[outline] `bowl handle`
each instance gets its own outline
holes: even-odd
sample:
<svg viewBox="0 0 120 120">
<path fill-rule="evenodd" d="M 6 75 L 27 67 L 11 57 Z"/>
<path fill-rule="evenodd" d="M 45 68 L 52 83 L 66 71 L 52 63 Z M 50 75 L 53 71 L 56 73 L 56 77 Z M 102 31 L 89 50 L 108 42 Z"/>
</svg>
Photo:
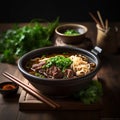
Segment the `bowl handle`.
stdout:
<svg viewBox="0 0 120 120">
<path fill-rule="evenodd" d="M 96 46 L 95 45 L 94 49 L 91 50 L 92 53 L 96 55 L 100 54 L 102 51 L 102 49 L 100 47 Z"/>
</svg>

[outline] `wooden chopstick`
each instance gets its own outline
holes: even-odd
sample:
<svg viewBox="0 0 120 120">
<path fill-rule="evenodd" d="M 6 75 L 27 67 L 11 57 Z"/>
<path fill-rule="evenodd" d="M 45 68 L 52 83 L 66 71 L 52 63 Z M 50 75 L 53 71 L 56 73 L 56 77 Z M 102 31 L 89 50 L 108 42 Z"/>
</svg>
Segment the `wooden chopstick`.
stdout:
<svg viewBox="0 0 120 120">
<path fill-rule="evenodd" d="M 54 102 L 54 101 L 40 93 L 33 89 L 28 85 L 27 85 L 23 82 L 14 76 L 8 73 L 9 72 L 5 72 L 1 74 L 5 75 L 4 76 L 17 84 L 27 91 L 29 93 L 43 102 L 55 109 L 58 108 L 60 108 L 60 105 Z"/>
<path fill-rule="evenodd" d="M 92 17 L 96 24 L 97 24 L 101 27 L 103 28 L 103 27 L 99 21 L 99 20 L 96 19 L 94 15 L 90 12 L 89 11 L 89 15 Z"/>
<path fill-rule="evenodd" d="M 97 14 L 101 23 L 102 27 L 105 28 L 105 26 L 103 20 L 99 11 L 97 11 Z"/>
<path fill-rule="evenodd" d="M 105 23 L 106 31 L 108 28 L 108 18 L 107 20 L 106 18 Z"/>
</svg>

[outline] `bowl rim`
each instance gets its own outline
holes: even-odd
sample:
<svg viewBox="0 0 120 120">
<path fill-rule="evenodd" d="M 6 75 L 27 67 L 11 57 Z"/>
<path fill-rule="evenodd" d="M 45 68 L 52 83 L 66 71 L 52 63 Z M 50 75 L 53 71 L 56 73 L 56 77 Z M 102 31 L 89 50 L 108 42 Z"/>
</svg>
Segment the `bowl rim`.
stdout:
<svg viewBox="0 0 120 120">
<path fill-rule="evenodd" d="M 86 75 L 81 77 L 73 78 L 69 78 L 69 80 L 67 79 L 53 79 L 52 81 L 56 82 L 55 81 L 59 82 L 68 81 L 70 82 L 74 80 L 74 81 L 78 80 L 76 81 L 80 80 L 78 79 L 83 80 L 91 76 L 92 76 L 92 74 L 97 72 L 99 70 L 100 66 L 100 60 L 98 56 L 97 56 L 93 53 L 87 50 L 81 48 L 77 48 L 72 46 L 52 46 L 48 47 L 45 47 L 36 49 L 29 52 L 23 55 L 18 61 L 18 68 L 22 73 L 24 77 L 24 73 L 26 75 L 28 75 L 32 78 L 43 81 L 50 81 L 52 80 L 48 78 L 41 78 L 33 75 L 27 72 L 22 65 L 23 60 L 24 62 L 25 57 L 31 55 L 29 54 L 33 54 L 33 53 L 42 49 L 43 50 L 47 48 L 50 49 L 51 48 L 55 49 L 53 48 L 59 48 L 57 49 L 61 48 L 59 49 L 63 48 L 61 49 L 65 48 L 68 48 L 76 50 L 81 50 L 83 52 L 88 53 L 97 59 L 98 64 L 94 70 Z"/>
<path fill-rule="evenodd" d="M 88 29 L 85 25 L 76 23 L 63 23 L 65 24 L 58 25 L 55 29 L 56 34 L 57 34 L 61 36 L 73 37 L 77 36 L 81 36 L 87 33 L 88 31 Z M 58 29 L 60 29 L 62 27 L 73 27 L 71 26 L 75 27 L 79 27 L 83 29 L 84 29 L 84 33 L 75 35 L 71 35 L 69 36 L 59 32 Z"/>
</svg>

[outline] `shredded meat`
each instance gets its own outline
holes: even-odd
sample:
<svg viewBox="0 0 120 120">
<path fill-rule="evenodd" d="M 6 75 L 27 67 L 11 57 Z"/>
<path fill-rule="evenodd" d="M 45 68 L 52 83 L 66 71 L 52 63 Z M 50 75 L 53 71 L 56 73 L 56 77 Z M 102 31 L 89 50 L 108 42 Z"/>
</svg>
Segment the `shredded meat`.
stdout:
<svg viewBox="0 0 120 120">
<path fill-rule="evenodd" d="M 33 64 L 31 69 L 34 71 L 36 71 L 42 68 L 42 66 L 46 64 L 46 62 L 45 61 L 41 61 L 41 62 L 37 64 Z"/>
</svg>

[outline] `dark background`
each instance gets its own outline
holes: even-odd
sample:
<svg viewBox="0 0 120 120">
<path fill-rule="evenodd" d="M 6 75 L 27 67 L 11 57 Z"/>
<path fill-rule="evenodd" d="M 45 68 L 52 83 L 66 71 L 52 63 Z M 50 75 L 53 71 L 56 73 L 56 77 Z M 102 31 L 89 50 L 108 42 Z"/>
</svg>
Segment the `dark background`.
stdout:
<svg viewBox="0 0 120 120">
<path fill-rule="evenodd" d="M 108 18 L 109 21 L 120 21 L 120 7 L 118 2 L 120 1 L 116 0 L 1 0 L 0 5 L 0 22 L 4 23 L 9 22 L 28 22 L 33 19 L 41 19 L 50 20 L 50 21 L 55 19 L 58 17 L 60 17 L 60 21 L 63 22 L 75 22 L 88 21 L 92 21 L 94 20 L 90 17 L 89 12 L 91 12 L 96 15 L 96 11 L 99 10 L 103 18 L 103 19 Z"/>
</svg>

